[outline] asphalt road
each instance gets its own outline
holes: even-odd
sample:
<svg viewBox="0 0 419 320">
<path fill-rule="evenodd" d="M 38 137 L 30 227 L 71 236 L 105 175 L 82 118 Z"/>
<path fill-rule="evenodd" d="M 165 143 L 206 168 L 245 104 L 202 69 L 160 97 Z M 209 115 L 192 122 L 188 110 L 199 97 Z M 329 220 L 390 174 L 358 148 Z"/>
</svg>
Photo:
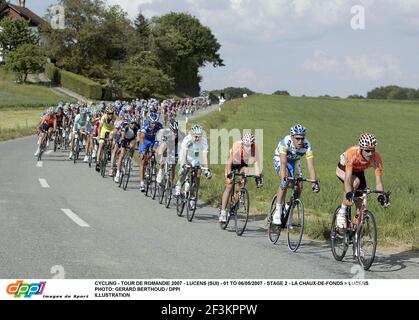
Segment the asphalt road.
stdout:
<svg viewBox="0 0 419 320">
<path fill-rule="evenodd" d="M 38 164 L 34 156 L 36 137 L 32 136 L 11 141 L 0 143 L 0 279 L 30 279 L 61 277 L 76 279 L 141 278 L 221 278 L 246 279 L 345 278 L 363 277 L 368 278 L 419 278 L 419 255 L 411 252 L 388 254 L 379 253 L 370 272 L 362 273 L 351 256 L 340 262 L 334 261 L 328 244 L 305 240 L 297 253 L 289 253 L 283 233 L 279 245 L 273 245 L 269 242 L 262 221 L 251 221 L 243 237 L 237 237 L 234 232 L 220 230 L 218 223 L 218 210 L 212 207 L 200 206 L 192 223 L 176 215 L 175 207 L 167 209 L 138 191 L 138 167 L 126 191 L 118 188 L 111 178 L 103 178 L 82 162 L 75 164 L 67 160 L 68 154 L 61 151 L 44 155 L 42 165 Z"/>
</svg>

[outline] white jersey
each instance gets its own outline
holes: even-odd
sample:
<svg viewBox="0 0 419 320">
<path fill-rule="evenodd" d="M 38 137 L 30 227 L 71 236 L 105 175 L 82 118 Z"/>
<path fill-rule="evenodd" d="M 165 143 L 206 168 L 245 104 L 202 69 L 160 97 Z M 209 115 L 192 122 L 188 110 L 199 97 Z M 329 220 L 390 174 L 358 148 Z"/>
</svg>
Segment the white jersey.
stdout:
<svg viewBox="0 0 419 320">
<path fill-rule="evenodd" d="M 187 135 L 183 140 L 181 147 L 180 157 L 181 165 L 183 165 L 182 160 L 183 162 L 183 157 L 186 152 L 186 160 L 193 165 L 202 164 L 203 162 L 203 156 L 208 154 L 208 143 L 206 139 L 202 136 L 200 143 L 194 143 L 194 139 L 191 135 Z"/>
</svg>

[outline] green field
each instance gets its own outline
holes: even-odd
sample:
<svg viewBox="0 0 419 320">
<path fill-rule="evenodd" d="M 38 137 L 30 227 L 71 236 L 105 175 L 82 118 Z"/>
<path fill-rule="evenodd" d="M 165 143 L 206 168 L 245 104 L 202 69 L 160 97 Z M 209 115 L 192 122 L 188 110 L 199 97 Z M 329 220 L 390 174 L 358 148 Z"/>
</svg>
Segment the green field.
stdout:
<svg viewBox="0 0 419 320">
<path fill-rule="evenodd" d="M 42 111 L 46 110 L 47 106 L 56 105 L 60 100 L 69 99 L 57 94 L 51 89 L 44 86 L 32 84 L 16 84 L 14 81 L 14 75 L 6 72 L 0 66 L 0 141 L 8 140 L 36 133 L 35 127 L 40 121 L 39 116 Z"/>
<path fill-rule="evenodd" d="M 300 123 L 309 128 L 307 137 L 312 144 L 315 151 L 317 173 L 321 181 L 321 192 L 317 196 L 311 192 L 310 185 L 306 185 L 303 197 L 308 214 L 305 233 L 311 238 L 322 239 L 328 238 L 331 214 L 341 201 L 343 190 L 341 183 L 335 176 L 335 169 L 341 153 L 351 146 L 357 144 L 357 136 L 364 131 L 370 131 L 376 135 L 379 143 L 377 149 L 383 159 L 384 172 L 383 177 L 385 189 L 392 191 L 392 207 L 386 211 L 378 205 L 375 197 L 371 197 L 370 208 L 375 214 L 378 222 L 380 244 L 395 246 L 411 246 L 418 243 L 419 187 L 418 159 L 419 155 L 419 104 L 410 102 L 369 100 L 359 100 L 285 97 L 279 96 L 256 95 L 246 99 L 240 99 L 226 104 L 221 113 L 214 113 L 197 120 L 207 129 L 216 128 L 263 129 L 263 146 L 265 187 L 257 191 L 252 180 L 250 188 L 252 212 L 258 214 L 266 214 L 272 196 L 278 188 L 279 180 L 273 168 L 272 161 L 274 151 L 280 139 L 289 133 L 289 129 L 293 124 Z M 221 193 L 224 187 L 223 171 L 225 165 L 213 165 L 214 177 L 211 181 L 202 183 L 202 198 L 218 206 Z M 366 174 L 370 187 L 376 187 L 372 169 Z M 303 171 L 307 176 L 306 159 L 302 158 Z"/>
<path fill-rule="evenodd" d="M 6 107 L 35 107 L 57 104 L 58 101 L 69 98 L 58 95 L 51 89 L 44 86 L 32 84 L 17 84 L 14 82 L 15 78 L 13 74 L 5 72 L 3 68 L 0 67 L 0 109 Z"/>
</svg>

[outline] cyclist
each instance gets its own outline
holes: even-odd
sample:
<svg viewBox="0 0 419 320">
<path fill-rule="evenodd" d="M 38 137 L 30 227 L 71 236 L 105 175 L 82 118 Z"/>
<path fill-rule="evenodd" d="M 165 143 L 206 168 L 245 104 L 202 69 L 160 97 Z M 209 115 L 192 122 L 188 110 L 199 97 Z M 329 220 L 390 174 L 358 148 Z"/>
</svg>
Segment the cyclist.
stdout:
<svg viewBox="0 0 419 320">
<path fill-rule="evenodd" d="M 203 172 L 206 177 L 210 179 L 212 175 L 210 169 L 208 169 L 208 144 L 207 140 L 203 136 L 203 127 L 199 125 L 195 125 L 191 127 L 188 135 L 183 139 L 181 146 L 179 158 L 180 168 L 178 173 L 179 179 L 176 185 L 175 192 L 175 196 L 179 196 L 181 188 L 182 183 L 186 176 L 189 170 L 186 167 L 186 163 L 193 167 L 200 166 L 207 167 Z M 197 174 L 198 178 L 200 178 L 202 170 L 200 169 Z"/>
<path fill-rule="evenodd" d="M 96 171 L 99 172 L 100 170 L 99 163 L 100 158 L 101 160 L 101 155 L 106 136 L 109 135 L 109 137 L 108 137 L 111 142 L 112 138 L 112 132 L 114 131 L 115 127 L 116 116 L 115 116 L 113 108 L 109 106 L 105 109 L 106 113 L 106 114 L 102 116 L 99 128 L 99 135 L 100 139 L 99 144 L 97 155 L 96 164 Z M 112 169 L 111 167 L 110 172 L 112 175 Z M 112 164 L 114 159 L 111 159 Z"/>
<path fill-rule="evenodd" d="M 306 138 L 307 129 L 301 125 L 298 124 L 291 127 L 290 135 L 283 138 L 279 143 L 275 151 L 274 162 L 274 168 L 280 178 L 280 183 L 277 195 L 277 200 L 276 209 L 273 218 L 273 223 L 279 225 L 281 224 L 281 217 L 283 211 L 288 184 L 287 177 L 294 177 L 296 173 L 296 169 L 298 169 L 298 175 L 302 177 L 302 172 L 300 160 L 305 154 L 306 158 L 310 179 L 316 179 L 316 173 L 314 159 L 314 155 L 311 144 Z M 318 183 L 313 183 L 312 188 L 313 192 L 317 193 L 320 191 L 320 187 Z M 299 182 L 299 195 L 302 193 L 303 184 Z"/>
<path fill-rule="evenodd" d="M 54 108 L 50 107 L 48 109 L 46 114 L 42 116 L 41 120 L 41 124 L 38 126 L 38 130 L 40 135 L 38 141 L 38 146 L 36 151 L 34 155 L 36 157 L 39 155 L 41 143 L 44 138 L 45 134 L 47 135 L 46 140 L 47 138 L 47 146 L 48 148 L 48 144 L 49 138 L 53 130 L 55 121 L 55 115 Z"/>
<path fill-rule="evenodd" d="M 117 172 L 114 179 L 115 182 L 118 183 L 120 182 L 120 173 L 122 165 L 122 162 L 127 152 L 128 145 L 134 150 L 136 141 L 139 141 L 140 135 L 137 124 L 135 118 L 128 118 L 124 123 L 123 128 L 121 132 L 121 151 L 118 159 L 117 166 Z"/>
<path fill-rule="evenodd" d="M 261 187 L 263 183 L 261 176 L 259 155 L 259 151 L 255 141 L 255 135 L 247 133 L 243 135 L 242 139 L 234 143 L 229 155 L 225 169 L 225 174 L 226 182 L 224 191 L 222 197 L 222 203 L 219 220 L 221 222 L 226 222 L 227 217 L 226 208 L 228 201 L 234 182 L 231 178 L 231 173 L 235 171 L 248 174 L 249 170 L 249 165 L 252 160 L 254 162 L 257 187 Z"/>
<path fill-rule="evenodd" d="M 76 115 L 75 119 L 74 120 L 73 130 L 71 134 L 70 135 L 70 154 L 68 158 L 70 161 L 73 157 L 73 147 L 75 135 L 79 130 L 80 132 L 80 143 L 82 143 L 84 139 L 88 138 L 87 137 L 87 133 L 92 131 L 93 126 L 90 118 L 87 114 L 87 109 L 85 108 L 81 108 L 80 110 L 80 114 Z M 84 160 L 86 163 L 87 159 L 87 155 Z"/>
<path fill-rule="evenodd" d="M 185 133 L 179 129 L 179 123 L 176 121 L 171 121 L 169 124 L 169 129 L 164 129 L 159 131 L 156 138 L 159 142 L 158 154 L 157 158 L 160 166 L 157 176 L 156 181 L 160 184 L 162 180 L 163 176 L 163 171 L 166 160 L 172 167 L 171 173 L 172 173 L 171 179 L 172 183 L 175 175 L 175 168 L 178 161 L 178 155 L 181 143 L 185 137 Z"/>
<path fill-rule="evenodd" d="M 139 151 L 139 164 L 140 186 L 140 191 L 143 192 L 145 191 L 144 180 L 144 176 L 146 161 L 147 163 L 146 155 L 151 147 L 157 153 L 157 149 L 158 143 L 156 143 L 156 135 L 159 130 L 163 129 L 163 125 L 159 121 L 159 117 L 157 113 L 151 112 L 148 117 L 148 121 L 145 121 L 143 128 L 141 129 Z"/>
<path fill-rule="evenodd" d="M 348 149 L 340 156 L 340 160 L 336 169 L 336 175 L 343 184 L 344 188 L 344 195 L 342 204 L 337 216 L 337 226 L 340 228 L 346 228 L 346 207 L 354 204 L 352 200 L 354 195 L 360 195 L 355 191 L 367 188 L 367 186 L 364 171 L 369 168 L 375 168 L 376 186 L 377 191 L 384 191 L 382 176 L 383 171 L 382 166 L 382 159 L 379 153 L 375 151 L 377 144 L 377 139 L 372 133 L 363 133 L 359 136 L 358 145 Z M 380 194 L 377 199 L 380 204 L 385 208 L 389 207 L 390 204 L 384 195 Z"/>
</svg>

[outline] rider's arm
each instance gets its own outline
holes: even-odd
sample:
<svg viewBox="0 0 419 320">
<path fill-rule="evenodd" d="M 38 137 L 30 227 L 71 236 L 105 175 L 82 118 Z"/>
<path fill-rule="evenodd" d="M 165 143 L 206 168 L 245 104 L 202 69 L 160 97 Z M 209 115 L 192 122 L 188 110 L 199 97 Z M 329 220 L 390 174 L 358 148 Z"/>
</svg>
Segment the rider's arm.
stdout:
<svg viewBox="0 0 419 320">
<path fill-rule="evenodd" d="M 315 180 L 316 178 L 315 164 L 314 157 L 309 157 L 311 158 L 307 158 L 307 162 L 308 170 L 310 178 L 311 179 Z"/>
<path fill-rule="evenodd" d="M 347 165 L 345 169 L 345 174 L 344 183 L 345 193 L 351 192 L 353 191 L 352 182 L 351 184 L 352 176 L 352 167 L 350 167 Z"/>
<path fill-rule="evenodd" d="M 382 176 L 376 176 L 376 187 L 377 191 L 384 191 Z"/>
<path fill-rule="evenodd" d="M 144 144 L 145 134 L 144 132 L 140 132 L 139 139 L 141 145 Z"/>
<path fill-rule="evenodd" d="M 281 153 L 280 156 L 280 172 L 281 180 L 284 180 L 286 178 L 287 174 L 287 158 L 286 154 Z"/>
</svg>

